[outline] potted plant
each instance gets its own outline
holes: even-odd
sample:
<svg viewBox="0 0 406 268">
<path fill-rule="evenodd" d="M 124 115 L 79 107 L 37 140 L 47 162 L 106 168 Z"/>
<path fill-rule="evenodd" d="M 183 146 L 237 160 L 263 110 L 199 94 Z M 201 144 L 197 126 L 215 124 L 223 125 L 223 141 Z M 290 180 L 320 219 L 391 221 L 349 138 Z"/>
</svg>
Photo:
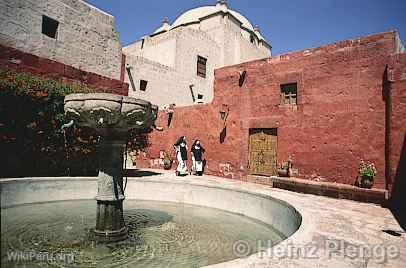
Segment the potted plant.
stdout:
<svg viewBox="0 0 406 268">
<path fill-rule="evenodd" d="M 280 168 L 278 170 L 278 176 L 281 177 L 290 177 L 292 173 L 292 169 L 293 163 L 291 155 L 289 153 L 288 159 L 287 161 L 280 164 Z"/>
<path fill-rule="evenodd" d="M 163 161 L 165 171 L 166 170 L 170 170 L 172 166 L 173 160 L 171 156 L 165 151 L 164 152 L 164 156 Z"/>
<path fill-rule="evenodd" d="M 368 189 L 372 188 L 374 181 L 374 179 L 377 173 L 374 163 L 367 163 L 363 160 L 361 159 L 359 163 L 359 168 L 360 186 L 363 188 L 368 188 Z"/>
<path fill-rule="evenodd" d="M 281 177 L 289 177 L 289 166 L 287 162 L 283 162 L 285 163 L 280 164 L 280 166 L 277 171 L 278 172 L 278 176 Z"/>
</svg>

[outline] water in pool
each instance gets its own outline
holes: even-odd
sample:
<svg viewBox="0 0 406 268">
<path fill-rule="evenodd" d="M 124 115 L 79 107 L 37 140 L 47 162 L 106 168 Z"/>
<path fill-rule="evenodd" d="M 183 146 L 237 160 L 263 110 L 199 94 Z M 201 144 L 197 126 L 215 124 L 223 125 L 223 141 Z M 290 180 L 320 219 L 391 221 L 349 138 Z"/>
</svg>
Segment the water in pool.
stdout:
<svg viewBox="0 0 406 268">
<path fill-rule="evenodd" d="M 243 240 L 250 244 L 250 254 L 257 252 L 257 241 L 261 240 L 266 244 L 270 239 L 275 244 L 284 239 L 280 233 L 270 226 L 247 217 L 216 209 L 190 205 L 162 202 L 127 200 L 124 204 L 125 220 L 129 228 L 129 240 L 110 244 L 102 244 L 94 242 L 91 236 L 91 229 L 95 226 L 96 206 L 94 199 L 87 201 L 69 201 L 27 205 L 1 209 L 1 267 L 198 267 L 227 261 L 238 258 L 232 249 L 236 241 Z"/>
</svg>

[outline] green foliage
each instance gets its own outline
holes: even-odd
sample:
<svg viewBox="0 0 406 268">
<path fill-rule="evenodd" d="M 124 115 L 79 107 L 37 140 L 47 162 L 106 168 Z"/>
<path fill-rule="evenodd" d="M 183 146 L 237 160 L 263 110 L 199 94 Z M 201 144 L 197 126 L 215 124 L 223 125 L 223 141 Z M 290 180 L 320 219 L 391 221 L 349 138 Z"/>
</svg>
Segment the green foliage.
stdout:
<svg viewBox="0 0 406 268">
<path fill-rule="evenodd" d="M 369 178 L 369 180 L 373 180 L 377 173 L 376 167 L 375 167 L 374 163 L 367 163 L 363 160 L 361 159 L 359 163 L 359 173 L 362 178 Z"/>
<path fill-rule="evenodd" d="M 54 80 L 37 77 L 29 74 L 0 70 L 0 160 L 3 167 L 0 171 L 0 177 L 41 176 L 76 175 L 94 175 L 97 170 L 97 163 L 95 156 L 97 140 L 90 130 L 69 129 L 67 133 L 67 148 L 65 148 L 64 136 L 60 129 L 61 125 L 69 121 L 65 118 L 63 108 L 64 96 L 71 93 L 84 93 L 93 92 L 89 88 L 79 85 L 73 85 Z M 66 174 L 69 167 L 71 174 Z"/>
</svg>

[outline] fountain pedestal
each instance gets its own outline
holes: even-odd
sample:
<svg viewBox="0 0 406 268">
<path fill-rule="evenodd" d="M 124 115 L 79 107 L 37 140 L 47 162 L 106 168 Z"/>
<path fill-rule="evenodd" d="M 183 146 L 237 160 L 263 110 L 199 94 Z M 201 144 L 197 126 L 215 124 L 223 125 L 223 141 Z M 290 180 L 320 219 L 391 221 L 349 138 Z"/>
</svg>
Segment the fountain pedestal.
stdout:
<svg viewBox="0 0 406 268">
<path fill-rule="evenodd" d="M 127 237 L 127 228 L 124 221 L 123 212 L 123 200 L 125 199 L 123 185 L 123 156 L 125 148 L 125 140 L 104 140 L 101 145 L 99 155 L 100 168 L 98 176 L 98 190 L 96 198 L 97 202 L 96 227 L 94 232 L 98 241 L 102 241 L 109 242 L 122 240 Z"/>
<path fill-rule="evenodd" d="M 94 230 L 96 240 L 103 242 L 112 242 L 127 239 L 128 231 L 124 221 L 123 210 L 123 200 L 125 199 L 123 185 L 123 157 L 128 131 L 135 130 L 141 133 L 149 132 L 154 127 L 157 116 L 158 107 L 146 101 L 128 97 L 103 93 L 93 93 L 91 94 L 72 94 L 65 97 L 65 112 L 68 118 L 72 119 L 77 126 L 84 127 L 88 127 L 94 129 L 102 138 L 99 155 L 98 193 L 96 197 L 97 203 L 97 213 L 96 226 Z"/>
</svg>

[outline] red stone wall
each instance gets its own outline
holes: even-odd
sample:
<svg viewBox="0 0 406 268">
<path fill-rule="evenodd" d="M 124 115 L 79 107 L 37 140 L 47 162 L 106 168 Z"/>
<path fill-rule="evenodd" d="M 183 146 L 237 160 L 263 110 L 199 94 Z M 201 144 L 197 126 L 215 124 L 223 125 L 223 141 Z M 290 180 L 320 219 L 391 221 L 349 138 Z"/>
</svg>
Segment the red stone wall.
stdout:
<svg viewBox="0 0 406 268">
<path fill-rule="evenodd" d="M 217 74 L 218 89 L 223 84 L 230 84 L 237 79 L 235 75 L 241 67 L 247 69 L 247 78 L 244 87 L 232 86 L 228 91 L 241 92 L 236 100 L 231 100 L 230 107 L 232 112 L 240 105 L 241 130 L 243 134 L 240 141 L 243 149 L 240 155 L 240 165 L 246 166 L 248 151 L 248 128 L 278 128 L 278 161 L 285 161 L 290 153 L 301 176 L 307 178 L 318 175 L 331 181 L 352 184 L 356 181 L 358 160 L 362 158 L 374 162 L 378 167 L 377 187 L 383 187 L 385 171 L 384 163 L 385 133 L 385 108 L 382 96 L 382 80 L 388 57 L 393 50 L 393 34 L 389 33 L 365 38 L 353 41 L 346 41 L 315 49 L 285 55 L 279 58 L 266 60 L 219 70 Z M 280 84 L 298 82 L 298 105 L 294 108 L 280 106 Z M 222 98 L 217 101 L 227 102 L 227 90 L 221 90 Z"/>
<path fill-rule="evenodd" d="M 128 95 L 128 84 L 121 81 L 105 77 L 97 74 L 84 71 L 78 69 L 58 62 L 43 58 L 30 54 L 22 52 L 18 50 L 0 45 L 0 69 L 10 69 L 19 72 L 25 72 L 73 84 L 82 84 L 99 91 L 100 92 L 112 93 L 122 95 Z"/>
<path fill-rule="evenodd" d="M 278 133 L 277 154 L 278 163 L 287 160 L 289 153 L 293 157 L 294 166 L 299 172 L 299 177 L 310 179 L 319 176 L 330 182 L 354 184 L 357 178 L 358 162 L 361 158 L 375 163 L 378 171 L 375 187 L 385 188 L 385 102 L 383 96 L 383 82 L 386 65 L 392 63 L 403 76 L 406 68 L 404 63 L 405 55 L 399 55 L 393 60 L 395 32 L 389 32 L 346 41 L 320 47 L 215 70 L 214 99 L 213 103 L 199 106 L 176 108 L 170 127 L 166 127 L 168 115 L 160 111 L 158 125 L 165 127 L 163 132 L 153 132 L 150 136 L 150 145 L 144 157 L 139 157 L 138 165 L 152 167 L 157 167 L 160 150 L 173 151 L 172 145 L 179 136 L 186 135 L 190 145 L 193 139 L 200 138 L 206 149 L 207 173 L 238 179 L 245 180 L 247 173 L 249 128 L 277 128 Z M 396 170 L 399 147 L 404 135 L 406 103 L 403 96 L 406 91 L 404 78 L 400 78 L 393 84 L 394 94 L 403 95 L 393 102 L 393 115 L 392 133 L 395 140 L 391 144 L 394 154 L 392 168 Z M 294 107 L 280 106 L 280 84 L 298 82 L 298 105 Z M 230 110 L 227 122 L 226 136 L 223 143 L 220 142 L 220 133 L 223 127 L 218 113 L 225 104 Z M 239 71 L 247 70 L 243 86 L 239 86 Z"/>
</svg>

